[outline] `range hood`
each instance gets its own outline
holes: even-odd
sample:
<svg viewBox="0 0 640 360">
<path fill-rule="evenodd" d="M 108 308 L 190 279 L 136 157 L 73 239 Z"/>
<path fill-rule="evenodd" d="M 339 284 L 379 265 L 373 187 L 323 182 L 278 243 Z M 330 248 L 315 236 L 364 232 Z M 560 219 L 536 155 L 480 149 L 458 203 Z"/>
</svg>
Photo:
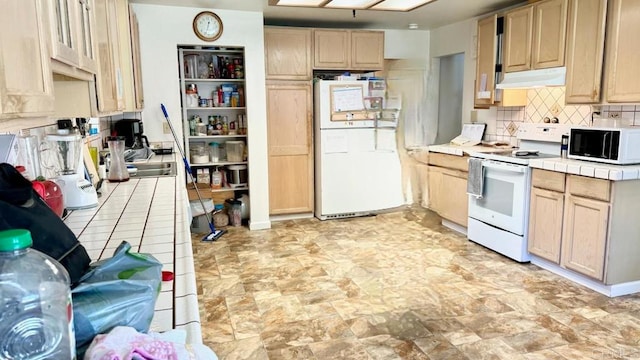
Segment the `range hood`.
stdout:
<svg viewBox="0 0 640 360">
<path fill-rule="evenodd" d="M 501 82 L 495 86 L 498 89 L 515 89 L 532 88 L 550 86 L 565 86 L 566 67 L 556 67 L 558 68 L 553 68 L 515 72 L 505 73 Z"/>
</svg>

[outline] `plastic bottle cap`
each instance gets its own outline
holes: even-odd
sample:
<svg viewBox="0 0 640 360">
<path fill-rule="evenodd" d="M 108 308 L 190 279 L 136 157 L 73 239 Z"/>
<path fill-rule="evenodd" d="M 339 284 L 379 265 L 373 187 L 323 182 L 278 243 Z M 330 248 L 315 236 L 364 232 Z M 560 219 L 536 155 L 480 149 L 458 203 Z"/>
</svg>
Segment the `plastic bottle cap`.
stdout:
<svg viewBox="0 0 640 360">
<path fill-rule="evenodd" d="M 30 231 L 23 229 L 14 229 L 10 230 L 0 231 L 0 252 L 8 252 L 22 249 L 27 248 L 32 246 L 32 240 Z"/>
</svg>

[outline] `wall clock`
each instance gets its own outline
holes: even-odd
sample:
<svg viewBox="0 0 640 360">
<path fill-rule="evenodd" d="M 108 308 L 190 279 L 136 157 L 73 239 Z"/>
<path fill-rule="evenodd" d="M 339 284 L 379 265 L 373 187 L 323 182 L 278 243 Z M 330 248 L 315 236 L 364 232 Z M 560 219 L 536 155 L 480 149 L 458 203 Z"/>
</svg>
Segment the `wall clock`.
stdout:
<svg viewBox="0 0 640 360">
<path fill-rule="evenodd" d="M 214 13 L 210 11 L 202 11 L 196 15 L 193 21 L 193 29 L 195 33 L 201 40 L 210 42 L 218 39 L 222 35 L 223 29 L 223 25 L 221 19 Z"/>
</svg>

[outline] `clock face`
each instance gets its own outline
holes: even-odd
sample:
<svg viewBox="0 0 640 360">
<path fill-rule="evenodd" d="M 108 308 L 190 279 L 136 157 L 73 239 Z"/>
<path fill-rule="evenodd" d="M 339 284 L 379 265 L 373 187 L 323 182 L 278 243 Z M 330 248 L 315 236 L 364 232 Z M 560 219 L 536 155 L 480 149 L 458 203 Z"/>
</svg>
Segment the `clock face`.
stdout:
<svg viewBox="0 0 640 360">
<path fill-rule="evenodd" d="M 204 11 L 195 16 L 193 23 L 193 27 L 194 31 L 199 38 L 205 41 L 213 41 L 219 38 L 222 34 L 223 27 L 221 19 L 217 15 L 212 12 Z"/>
</svg>

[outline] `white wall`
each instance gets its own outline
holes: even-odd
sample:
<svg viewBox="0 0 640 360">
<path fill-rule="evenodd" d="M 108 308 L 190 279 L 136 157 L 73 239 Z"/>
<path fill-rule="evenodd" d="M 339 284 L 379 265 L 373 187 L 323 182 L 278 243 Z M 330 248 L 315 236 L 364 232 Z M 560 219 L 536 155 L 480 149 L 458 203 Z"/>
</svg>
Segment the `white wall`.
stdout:
<svg viewBox="0 0 640 360">
<path fill-rule="evenodd" d="M 250 226 L 251 230 L 270 228 L 269 214 L 266 109 L 264 62 L 263 18 L 262 12 L 253 12 L 222 10 L 214 10 L 223 21 L 224 29 L 222 36 L 213 43 L 204 42 L 196 37 L 192 29 L 192 20 L 198 12 L 210 9 L 136 4 L 132 4 L 139 21 L 143 87 L 145 99 L 145 108 L 142 114 L 146 134 L 151 141 L 172 141 L 171 135 L 163 134 L 162 123 L 165 121 L 159 104 L 165 104 L 174 128 L 182 135 L 179 75 L 177 45 L 239 46 L 245 48 L 245 62 L 246 94 L 248 129 L 249 182 L 251 202 Z"/>
<path fill-rule="evenodd" d="M 429 31 L 411 30 L 395 30 L 385 29 L 385 40 L 384 59 L 427 59 L 429 54 Z"/>
</svg>

